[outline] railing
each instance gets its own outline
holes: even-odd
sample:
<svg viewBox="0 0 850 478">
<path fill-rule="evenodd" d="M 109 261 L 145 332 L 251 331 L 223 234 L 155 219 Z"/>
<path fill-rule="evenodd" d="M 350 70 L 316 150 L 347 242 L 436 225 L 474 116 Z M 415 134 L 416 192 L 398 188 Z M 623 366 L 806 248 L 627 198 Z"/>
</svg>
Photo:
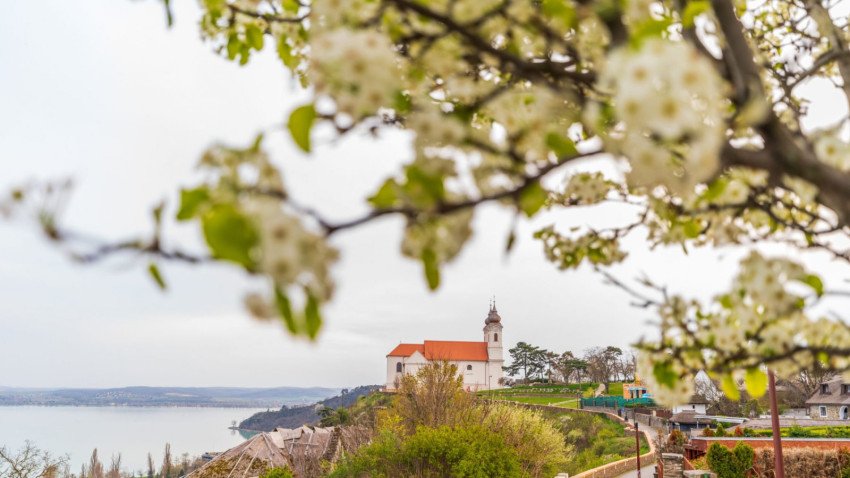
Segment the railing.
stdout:
<svg viewBox="0 0 850 478">
<path fill-rule="evenodd" d="M 647 398 L 625 399 L 624 397 L 614 396 L 604 396 L 606 397 L 584 398 L 581 399 L 581 407 L 594 407 L 617 408 L 622 408 L 640 406 L 654 406 L 655 404 L 651 398 Z"/>
</svg>

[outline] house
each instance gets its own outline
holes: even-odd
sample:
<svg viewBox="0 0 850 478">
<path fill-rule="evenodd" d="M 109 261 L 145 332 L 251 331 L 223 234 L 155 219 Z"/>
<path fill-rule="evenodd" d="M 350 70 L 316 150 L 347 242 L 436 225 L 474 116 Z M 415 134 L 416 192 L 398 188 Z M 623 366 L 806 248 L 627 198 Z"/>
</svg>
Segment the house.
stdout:
<svg viewBox="0 0 850 478">
<path fill-rule="evenodd" d="M 671 413 L 676 414 L 686 412 L 692 412 L 698 414 L 705 415 L 707 411 L 708 402 L 702 395 L 696 394 L 691 397 L 687 403 L 674 406 Z"/>
<path fill-rule="evenodd" d="M 469 391 L 484 390 L 502 388 L 504 375 L 503 340 L 501 318 L 497 311 L 495 303 L 491 303 L 483 328 L 483 341 L 479 342 L 425 340 L 421 343 L 401 343 L 387 354 L 386 375 L 386 390 L 391 391 L 397 389 L 399 381 L 404 374 L 415 374 L 420 368 L 433 361 L 446 361 L 457 366 L 458 371 L 463 378 L 464 388 Z"/>
<path fill-rule="evenodd" d="M 839 378 L 820 384 L 818 389 L 805 403 L 809 411 L 809 416 L 813 419 L 836 420 L 846 420 L 850 419 L 850 385 Z"/>
<path fill-rule="evenodd" d="M 642 398 L 646 395 L 649 396 L 650 394 L 648 389 L 642 382 L 639 376 L 635 373 L 635 379 L 633 383 L 624 383 L 623 388 L 623 397 L 626 399 L 633 399 Z"/>
</svg>

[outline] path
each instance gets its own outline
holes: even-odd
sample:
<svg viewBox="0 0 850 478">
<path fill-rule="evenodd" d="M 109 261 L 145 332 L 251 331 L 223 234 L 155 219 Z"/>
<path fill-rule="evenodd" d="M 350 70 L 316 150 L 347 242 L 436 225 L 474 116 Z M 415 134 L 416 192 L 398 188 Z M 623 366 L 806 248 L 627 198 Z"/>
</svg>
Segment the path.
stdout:
<svg viewBox="0 0 850 478">
<path fill-rule="evenodd" d="M 653 462 L 653 464 L 642 466 L 640 478 L 653 478 L 654 474 L 655 467 Z M 648 438 L 654 442 L 659 433 L 653 428 L 646 426 L 641 425 L 639 429 L 647 433 Z M 621 475 L 615 478 L 635 478 L 639 476 L 636 470 L 635 471 L 631 471 Z"/>
</svg>

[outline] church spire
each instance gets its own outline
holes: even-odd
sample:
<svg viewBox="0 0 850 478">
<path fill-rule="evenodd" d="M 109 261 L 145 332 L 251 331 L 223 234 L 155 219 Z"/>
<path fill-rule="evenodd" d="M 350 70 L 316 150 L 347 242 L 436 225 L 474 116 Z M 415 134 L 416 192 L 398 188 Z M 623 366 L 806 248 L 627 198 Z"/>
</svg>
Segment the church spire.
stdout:
<svg viewBox="0 0 850 478">
<path fill-rule="evenodd" d="M 490 301 L 488 314 L 485 320 L 485 325 L 488 325 L 492 323 L 501 323 L 501 318 L 498 313 L 496 307 L 495 296 L 493 296 Z"/>
</svg>

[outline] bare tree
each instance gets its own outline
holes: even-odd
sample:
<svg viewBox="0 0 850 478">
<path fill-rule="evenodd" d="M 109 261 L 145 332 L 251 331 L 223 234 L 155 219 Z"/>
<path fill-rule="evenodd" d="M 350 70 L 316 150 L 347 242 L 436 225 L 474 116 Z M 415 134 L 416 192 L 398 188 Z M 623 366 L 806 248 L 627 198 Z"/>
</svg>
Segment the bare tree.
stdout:
<svg viewBox="0 0 850 478">
<path fill-rule="evenodd" d="M 108 471 L 105 478 L 121 478 L 121 458 L 122 458 L 120 453 L 112 456 L 110 466 Z"/>
<path fill-rule="evenodd" d="M 159 475 L 163 478 L 172 478 L 173 470 L 173 466 L 170 443 L 165 443 L 164 456 L 161 470 Z"/>
<path fill-rule="evenodd" d="M 104 468 L 98 457 L 97 447 L 95 448 L 92 453 L 88 467 L 89 471 L 89 478 L 105 478 L 104 473 Z"/>
<path fill-rule="evenodd" d="M 604 384 L 607 392 L 609 384 L 613 378 L 619 378 L 620 363 L 620 359 L 623 353 L 621 349 L 613 346 L 603 347 L 594 347 L 586 351 L 584 358 L 588 365 L 587 370 L 591 380 Z"/>
<path fill-rule="evenodd" d="M 49 452 L 38 448 L 31 441 L 26 441 L 21 449 L 14 451 L 0 446 L 0 478 L 34 478 L 38 477 L 49 478 L 58 478 L 60 472 L 66 469 L 68 465 L 68 456 L 55 457 Z"/>
</svg>

